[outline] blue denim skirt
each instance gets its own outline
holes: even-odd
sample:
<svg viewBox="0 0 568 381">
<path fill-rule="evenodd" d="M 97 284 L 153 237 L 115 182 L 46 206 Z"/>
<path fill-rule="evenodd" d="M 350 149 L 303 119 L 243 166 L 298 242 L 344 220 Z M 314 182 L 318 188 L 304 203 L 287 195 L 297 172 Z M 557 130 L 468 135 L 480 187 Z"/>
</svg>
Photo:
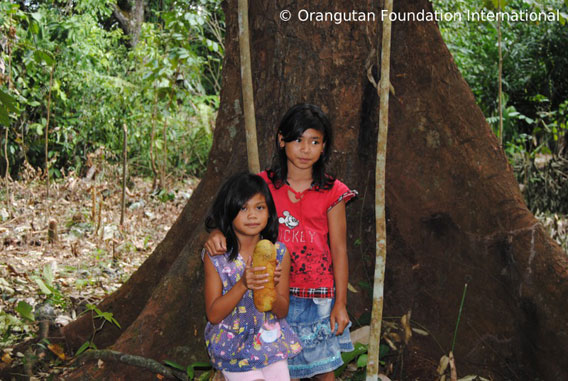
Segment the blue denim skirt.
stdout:
<svg viewBox="0 0 568 381">
<path fill-rule="evenodd" d="M 302 351 L 294 357 L 288 359 L 290 378 L 307 378 L 332 371 L 344 364 L 340 353 L 354 350 L 350 337 L 349 329 L 351 322 L 341 335 L 337 336 L 330 328 L 330 314 L 334 304 L 334 299 L 326 298 L 301 298 L 290 295 L 289 311 L 286 319 L 288 323 L 298 336 L 302 346 Z"/>
</svg>

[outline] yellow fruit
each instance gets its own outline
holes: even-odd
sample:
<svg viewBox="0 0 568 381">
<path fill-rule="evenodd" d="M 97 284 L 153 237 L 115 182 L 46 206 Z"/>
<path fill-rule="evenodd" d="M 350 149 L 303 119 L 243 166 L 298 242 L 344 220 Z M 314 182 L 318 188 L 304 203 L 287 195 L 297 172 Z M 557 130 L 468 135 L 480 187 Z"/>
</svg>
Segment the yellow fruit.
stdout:
<svg viewBox="0 0 568 381">
<path fill-rule="evenodd" d="M 276 249 L 273 243 L 268 240 L 262 240 L 257 243 L 254 251 L 252 265 L 254 267 L 266 267 L 266 270 L 256 272 L 256 274 L 261 274 L 268 273 L 268 282 L 264 284 L 264 288 L 258 290 L 254 290 L 253 295 L 255 306 L 260 312 L 270 311 L 274 302 L 276 299 L 276 291 L 274 283 L 274 271 L 277 265 L 276 256 Z"/>
</svg>

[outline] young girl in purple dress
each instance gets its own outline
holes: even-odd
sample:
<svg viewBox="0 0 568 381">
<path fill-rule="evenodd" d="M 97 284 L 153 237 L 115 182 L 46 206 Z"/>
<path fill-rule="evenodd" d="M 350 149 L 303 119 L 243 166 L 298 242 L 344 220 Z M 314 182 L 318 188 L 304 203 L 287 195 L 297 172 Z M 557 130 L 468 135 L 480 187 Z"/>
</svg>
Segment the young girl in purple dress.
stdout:
<svg viewBox="0 0 568 381">
<path fill-rule="evenodd" d="M 213 366 L 222 371 L 226 380 L 290 380 L 287 359 L 302 351 L 297 337 L 284 318 L 287 314 L 289 303 L 289 280 L 290 258 L 285 246 L 276 240 L 278 233 L 278 218 L 270 191 L 264 180 L 256 175 L 241 173 L 228 179 L 219 191 L 206 222 L 207 229 L 218 229 L 226 236 L 227 248 L 225 255 L 204 255 L 206 313 L 208 321 L 205 331 L 206 344 Z M 262 271 L 263 267 L 252 267 L 252 254 L 256 244 L 262 237 L 275 243 L 279 268 L 276 278 L 277 297 L 270 312 L 260 312 L 255 308 L 252 294 L 253 290 L 262 288 L 267 279 L 268 274 L 254 275 L 254 271 Z"/>
</svg>

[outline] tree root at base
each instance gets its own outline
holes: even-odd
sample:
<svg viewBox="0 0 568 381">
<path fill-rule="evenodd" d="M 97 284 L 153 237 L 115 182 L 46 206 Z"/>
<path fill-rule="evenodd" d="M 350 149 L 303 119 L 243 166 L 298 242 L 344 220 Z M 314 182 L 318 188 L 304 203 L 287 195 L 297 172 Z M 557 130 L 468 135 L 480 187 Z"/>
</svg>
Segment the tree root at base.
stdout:
<svg viewBox="0 0 568 381">
<path fill-rule="evenodd" d="M 83 364 L 89 361 L 96 360 L 114 361 L 149 370 L 155 373 L 159 373 L 168 378 L 182 380 L 186 381 L 188 378 L 186 374 L 180 371 L 168 367 L 155 360 L 135 355 L 128 354 L 112 350 L 90 350 L 81 355 L 77 360 L 78 364 Z"/>
</svg>

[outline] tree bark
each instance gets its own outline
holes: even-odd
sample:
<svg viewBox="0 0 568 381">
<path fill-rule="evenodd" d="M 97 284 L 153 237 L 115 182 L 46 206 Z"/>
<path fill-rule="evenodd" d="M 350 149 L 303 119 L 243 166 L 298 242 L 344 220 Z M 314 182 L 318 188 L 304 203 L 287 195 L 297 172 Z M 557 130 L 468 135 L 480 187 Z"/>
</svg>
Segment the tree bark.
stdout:
<svg viewBox="0 0 568 381">
<path fill-rule="evenodd" d="M 379 373 L 381 327 L 383 315 L 384 297 L 384 286 L 387 252 L 386 204 L 385 193 L 386 167 L 389 110 L 390 76 L 390 59 L 392 28 L 392 22 L 388 16 L 382 23 L 382 32 L 380 48 L 380 62 L 377 57 L 377 64 L 380 68 L 380 80 L 377 89 L 379 100 L 379 114 L 377 148 L 375 172 L 375 256 L 375 260 L 372 299 L 372 305 L 366 374 L 366 381 L 376 381 Z M 393 0 L 385 0 L 383 4 L 385 10 L 390 14 L 393 8 Z"/>
<path fill-rule="evenodd" d="M 113 14 L 119 23 L 124 32 L 130 37 L 129 43 L 132 48 L 136 46 L 139 40 L 142 24 L 144 21 L 144 12 L 145 0 L 128 0 L 126 1 L 119 1 L 118 4 L 114 5 Z"/>
<path fill-rule="evenodd" d="M 433 336 L 414 339 L 405 355 L 405 372 L 399 379 L 412 379 L 435 375 L 439 357 L 450 349 L 463 284 L 468 282 L 468 295 L 462 314 L 455 354 L 457 366 L 462 374 L 475 373 L 487 378 L 521 380 L 540 378 L 547 380 L 568 379 L 568 326 L 565 303 L 568 297 L 568 257 L 549 237 L 525 205 L 507 159 L 442 40 L 435 22 L 394 22 L 390 78 L 396 94 L 390 101 L 386 181 L 387 225 L 389 261 L 386 272 L 385 316 L 399 316 L 411 309 L 413 320 L 428 328 Z M 313 0 L 308 4 L 298 1 L 250 2 L 252 64 L 261 167 L 269 166 L 277 123 L 287 109 L 298 102 L 319 103 L 332 119 L 336 138 L 331 169 L 343 181 L 361 193 L 359 199 L 348 207 L 350 278 L 351 285 L 371 284 L 375 245 L 374 216 L 374 170 L 377 135 L 378 101 L 375 89 L 368 81 L 366 62 L 375 57 L 377 22 L 301 22 L 296 18 L 298 10 L 352 12 L 352 5 L 326 0 Z M 202 223 L 208 206 L 225 177 L 247 166 L 243 121 L 235 0 L 225 2 L 227 29 L 221 101 L 207 172 L 178 219 L 150 257 L 123 287 L 102 302 L 99 309 L 113 312 L 123 330 L 107 325 L 95 338 L 96 345 L 131 354 L 185 364 L 206 359 L 203 336 L 205 317 L 202 293 L 203 275 L 199 253 L 206 236 Z M 94 364 L 74 371 L 68 378 L 131 379 L 138 369 L 108 363 L 101 370 Z M 62 330 L 71 349 L 80 346 L 92 332 L 90 317 L 84 316 Z M 370 309 L 370 296 L 363 286 L 358 294 L 350 294 L 348 307 L 354 321 Z M 394 12 L 415 12 L 432 9 L 427 0 L 397 1 Z M 359 1 L 356 8 L 381 14 L 374 1 Z M 294 17 L 288 22 L 280 21 L 279 14 L 286 6 Z M 137 374 L 137 379 L 151 379 L 151 374 Z"/>
</svg>

